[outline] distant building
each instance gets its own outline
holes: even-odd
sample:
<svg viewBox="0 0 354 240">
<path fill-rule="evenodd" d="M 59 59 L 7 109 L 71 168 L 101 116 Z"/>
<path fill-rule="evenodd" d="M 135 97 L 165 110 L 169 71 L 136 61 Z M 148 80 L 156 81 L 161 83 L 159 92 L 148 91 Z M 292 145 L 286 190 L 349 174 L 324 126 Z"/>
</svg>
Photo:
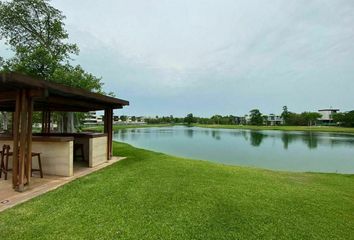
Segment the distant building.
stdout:
<svg viewBox="0 0 354 240">
<path fill-rule="evenodd" d="M 265 124 L 271 126 L 283 125 L 284 124 L 284 120 L 283 119 L 280 115 L 270 114 L 267 116 L 266 117 L 265 122 L 266 120 Z"/>
<path fill-rule="evenodd" d="M 321 114 L 321 116 L 318 120 L 319 123 L 325 125 L 330 125 L 334 124 L 333 121 L 333 114 L 334 114 L 340 111 L 339 109 L 334 109 L 331 108 L 327 109 L 322 109 L 317 111 Z"/>
<path fill-rule="evenodd" d="M 96 111 L 90 111 L 87 115 L 83 122 L 85 126 L 86 125 L 96 125 L 103 124 L 103 116 L 99 115 L 97 115 Z"/>
</svg>

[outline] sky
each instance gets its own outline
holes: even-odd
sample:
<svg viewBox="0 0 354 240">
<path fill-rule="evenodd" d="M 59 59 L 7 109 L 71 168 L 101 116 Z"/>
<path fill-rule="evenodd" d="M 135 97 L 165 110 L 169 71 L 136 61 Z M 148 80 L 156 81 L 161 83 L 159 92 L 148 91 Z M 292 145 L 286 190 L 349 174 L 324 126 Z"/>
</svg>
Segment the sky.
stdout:
<svg viewBox="0 0 354 240">
<path fill-rule="evenodd" d="M 315 111 L 321 108 L 335 107 L 344 111 L 354 109 L 354 1 L 350 0 L 158 0 L 52 0 L 51 4 L 62 11 L 66 18 L 65 23 L 72 43 L 77 43 L 80 49 L 80 56 L 73 56 L 75 63 L 81 65 L 89 72 L 102 77 L 106 91 L 114 91 L 116 96 L 130 101 L 130 106 L 122 110 L 118 110 L 118 114 L 146 116 L 165 115 L 184 116 L 189 113 L 200 116 L 211 116 L 215 114 L 230 115 L 243 115 L 257 107 L 264 114 L 281 113 L 283 105 L 287 105 L 289 110 L 294 112 Z M 0 51 L 5 51 L 2 43 Z"/>
</svg>

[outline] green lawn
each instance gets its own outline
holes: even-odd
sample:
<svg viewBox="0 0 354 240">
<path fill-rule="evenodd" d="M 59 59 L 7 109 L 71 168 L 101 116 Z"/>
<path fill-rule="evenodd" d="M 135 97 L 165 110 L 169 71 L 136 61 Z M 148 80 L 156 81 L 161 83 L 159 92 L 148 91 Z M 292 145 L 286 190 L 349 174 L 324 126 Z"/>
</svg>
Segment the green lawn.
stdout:
<svg viewBox="0 0 354 240">
<path fill-rule="evenodd" d="M 240 129 L 261 130 L 272 130 L 293 131 L 308 131 L 325 132 L 329 132 L 348 133 L 354 133 L 354 128 L 337 127 L 325 126 L 272 126 L 263 126 L 241 125 L 216 125 L 196 124 L 192 125 L 194 126 L 208 128 L 214 128 L 235 129 Z"/>
<path fill-rule="evenodd" d="M 135 148 L 123 143 L 114 143 L 114 153 L 129 158 L 102 170 L 72 182 L 60 188 L 0 214 L 0 239 L 152 239 L 171 239 L 175 240 L 182 239 L 226 239 L 354 239 L 354 175 L 299 173 L 278 172 L 242 167 L 228 166 L 201 161 L 189 160 Z"/>
</svg>

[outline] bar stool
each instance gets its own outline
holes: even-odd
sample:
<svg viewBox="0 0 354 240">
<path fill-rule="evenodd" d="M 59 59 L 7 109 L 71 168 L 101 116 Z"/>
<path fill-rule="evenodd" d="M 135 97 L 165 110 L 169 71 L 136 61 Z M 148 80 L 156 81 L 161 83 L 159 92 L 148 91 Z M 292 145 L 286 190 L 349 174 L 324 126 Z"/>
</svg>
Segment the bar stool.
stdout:
<svg viewBox="0 0 354 240">
<path fill-rule="evenodd" d="M 4 145 L 3 148 L 1 156 L 0 179 L 3 172 L 6 180 L 7 180 L 7 173 L 12 170 L 8 168 L 9 157 L 12 156 L 13 156 L 13 152 L 10 152 L 10 146 L 8 145 Z M 31 156 L 33 162 L 33 157 L 37 157 L 38 161 L 38 164 L 39 168 L 37 169 L 31 169 L 31 176 L 34 171 L 39 171 L 40 173 L 40 177 L 43 178 L 43 173 L 40 155 L 40 153 L 32 152 Z"/>
<path fill-rule="evenodd" d="M 8 172 L 12 170 L 13 169 L 8 169 L 8 167 L 9 157 L 12 156 L 12 152 L 10 152 L 10 146 L 8 145 L 3 145 L 3 147 L 1 152 L 1 156 L 0 173 L 0 178 L 2 177 L 2 173 L 4 173 L 5 180 L 7 180 L 7 176 Z"/>
<path fill-rule="evenodd" d="M 32 163 L 33 161 L 33 157 L 37 157 L 38 161 L 38 167 L 40 168 L 36 169 L 31 168 L 31 175 L 32 177 L 32 173 L 35 171 L 39 171 L 40 173 L 40 178 L 43 178 L 43 173 L 42 166 L 41 162 L 40 153 L 34 152 L 32 152 Z"/>
</svg>

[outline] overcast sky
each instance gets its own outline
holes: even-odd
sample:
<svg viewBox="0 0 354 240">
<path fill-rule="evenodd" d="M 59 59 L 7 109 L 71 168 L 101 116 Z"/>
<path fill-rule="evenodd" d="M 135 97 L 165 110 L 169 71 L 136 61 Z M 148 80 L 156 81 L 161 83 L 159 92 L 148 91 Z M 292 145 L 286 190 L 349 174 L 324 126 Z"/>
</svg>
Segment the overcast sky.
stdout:
<svg viewBox="0 0 354 240">
<path fill-rule="evenodd" d="M 217 113 L 239 115 L 247 113 L 251 108 L 258 108 L 264 113 L 280 113 L 283 105 L 287 105 L 290 111 L 314 111 L 332 106 L 344 110 L 354 109 L 354 0 L 348 0 L 271 0 L 148 0 L 53 0 L 52 4 L 67 16 L 66 27 L 70 35 L 70 41 L 79 45 L 81 51 L 75 62 L 82 65 L 86 70 L 102 77 L 107 91 L 114 91 L 118 97 L 131 101 L 131 106 L 118 113 L 133 115 L 168 115 L 183 116 L 190 112 L 196 115 L 209 116 Z"/>
</svg>

